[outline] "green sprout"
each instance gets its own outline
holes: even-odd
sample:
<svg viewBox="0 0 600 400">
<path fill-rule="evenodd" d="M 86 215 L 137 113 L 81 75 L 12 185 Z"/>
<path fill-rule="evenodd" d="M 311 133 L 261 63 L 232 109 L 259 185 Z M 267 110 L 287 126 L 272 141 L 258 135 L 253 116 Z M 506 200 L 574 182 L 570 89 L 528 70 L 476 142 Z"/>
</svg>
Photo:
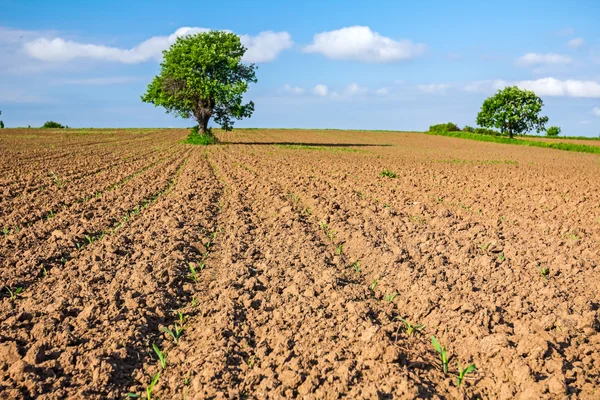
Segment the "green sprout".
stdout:
<svg viewBox="0 0 600 400">
<path fill-rule="evenodd" d="M 383 177 L 392 178 L 397 178 L 397 174 L 394 172 L 388 169 L 384 169 L 384 170 L 380 172 L 379 176 Z"/>
<path fill-rule="evenodd" d="M 547 278 L 549 274 L 549 268 L 547 267 L 540 267 L 539 270 L 544 279 L 547 280 Z"/>
<path fill-rule="evenodd" d="M 506 258 L 505 257 L 504 252 L 503 252 L 498 256 L 498 260 L 501 262 L 504 262 Z"/>
<path fill-rule="evenodd" d="M 335 253 L 337 255 L 341 255 L 341 254 L 343 250 L 343 244 L 338 244 L 340 245 L 336 246 Z"/>
<path fill-rule="evenodd" d="M 391 294 L 387 293 L 385 297 L 385 300 L 389 303 L 393 302 L 393 300 L 397 297 L 398 293 L 396 292 L 395 292 Z"/>
<path fill-rule="evenodd" d="M 12 290 L 8 287 L 6 287 L 7 291 L 8 291 L 10 296 L 10 300 L 14 301 L 17 297 L 18 296 L 22 293 L 23 289 L 22 287 L 18 287 Z"/>
<path fill-rule="evenodd" d="M 370 286 L 370 290 L 373 292 L 375 292 L 375 290 L 378 284 L 378 282 L 375 278 Z"/>
<path fill-rule="evenodd" d="M 185 320 L 185 316 L 180 312 L 178 313 L 179 317 L 179 324 L 176 322 L 172 331 L 171 329 L 162 326 L 161 331 L 165 332 L 171 336 L 177 345 L 178 341 L 186 327 L 184 326 Z"/>
<path fill-rule="evenodd" d="M 357 274 L 360 273 L 361 269 L 360 268 L 360 260 L 358 260 L 352 264 L 352 266 Z"/>
<path fill-rule="evenodd" d="M 156 344 L 152 344 L 152 346 L 159 359 L 162 369 L 165 369 L 166 367 L 166 354 L 160 350 L 160 349 Z"/>
<path fill-rule="evenodd" d="M 446 349 L 446 346 L 442 347 L 437 340 L 435 336 L 431 336 L 431 338 L 432 344 L 434 348 L 438 353 L 440 356 L 440 360 L 441 358 L 443 372 L 447 374 L 448 372 L 448 357 Z"/>
<path fill-rule="evenodd" d="M 425 325 L 419 324 L 414 324 L 414 325 L 410 323 L 406 320 L 400 317 L 398 317 L 404 324 L 406 329 L 407 335 L 411 336 L 415 333 L 420 333 L 425 327 Z"/>
<path fill-rule="evenodd" d="M 467 374 L 472 372 L 476 370 L 477 369 L 475 364 L 471 364 L 469 365 L 464 369 L 463 370 L 459 362 L 457 361 L 458 370 L 459 374 L 457 377 L 457 386 L 460 386 L 464 378 Z"/>
<path fill-rule="evenodd" d="M 195 283 L 199 282 L 198 281 L 198 277 L 197 272 L 195 268 L 194 263 L 189 263 L 190 274 L 187 276 Z"/>
</svg>

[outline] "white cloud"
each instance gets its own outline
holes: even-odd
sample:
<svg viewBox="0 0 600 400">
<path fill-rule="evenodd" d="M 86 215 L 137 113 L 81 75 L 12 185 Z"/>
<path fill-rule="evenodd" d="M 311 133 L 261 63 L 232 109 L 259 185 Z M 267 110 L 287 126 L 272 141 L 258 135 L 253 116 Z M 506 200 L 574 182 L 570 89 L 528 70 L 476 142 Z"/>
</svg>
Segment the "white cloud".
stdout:
<svg viewBox="0 0 600 400">
<path fill-rule="evenodd" d="M 600 107 L 595 107 L 594 109 L 593 107 L 592 113 L 597 116 L 600 116 Z"/>
<path fill-rule="evenodd" d="M 382 63 L 408 60 L 416 57 L 422 54 L 425 50 L 425 45 L 414 43 L 409 40 L 402 40 L 396 41 L 390 38 L 382 36 L 378 33 L 373 31 L 367 26 L 352 26 L 337 30 L 324 32 L 314 35 L 313 43 L 304 48 L 304 52 L 311 53 L 319 53 L 331 59 L 342 60 L 353 60 L 370 63 Z"/>
<path fill-rule="evenodd" d="M 580 37 L 579 38 L 575 38 L 571 40 L 568 41 L 568 46 L 572 48 L 577 48 L 581 47 L 584 43 L 584 39 Z"/>
<path fill-rule="evenodd" d="M 448 84 L 427 84 L 425 85 L 417 85 L 417 87 L 421 92 L 426 93 L 445 93 L 445 91 L 451 86 Z"/>
<path fill-rule="evenodd" d="M 242 35 L 240 38 L 243 45 L 248 49 L 244 57 L 244 61 L 255 63 L 269 62 L 275 60 L 282 51 L 292 47 L 293 43 L 288 32 L 280 32 L 264 31 L 266 32 L 261 32 L 256 36 L 252 37 L 247 35 Z"/>
<path fill-rule="evenodd" d="M 315 95 L 322 96 L 324 96 L 323 97 L 328 95 L 329 91 L 327 86 L 322 84 L 317 84 L 312 90 L 312 91 Z"/>
<path fill-rule="evenodd" d="M 359 86 L 357 83 L 352 83 L 348 85 L 347 85 L 343 92 L 342 91 L 342 95 L 348 97 L 367 94 L 368 90 L 368 89 L 364 87 Z"/>
<path fill-rule="evenodd" d="M 288 84 L 285 84 L 283 87 L 283 91 L 287 93 L 296 94 L 300 94 L 304 93 L 305 89 L 300 87 L 295 87 Z"/>
<path fill-rule="evenodd" d="M 44 37 L 24 43 L 24 49 L 30 56 L 44 61 L 57 62 L 65 62 L 80 58 L 84 58 L 130 64 L 141 63 L 153 59 L 159 61 L 162 57 L 162 51 L 166 49 L 176 41 L 177 37 L 209 31 L 207 28 L 191 27 L 181 27 L 169 36 L 154 36 L 129 49 L 93 44 L 89 44 L 68 40 L 58 37 L 51 39 Z M 280 52 L 292 46 L 290 35 L 286 32 L 276 32 L 266 31 L 252 37 L 244 34 L 240 37 L 242 42 L 248 49 L 243 61 L 254 62 L 268 62 L 276 58 Z"/>
<path fill-rule="evenodd" d="M 375 94 L 382 96 L 388 95 L 389 93 L 389 89 L 385 87 L 384 87 L 377 89 L 375 92 Z"/>
<path fill-rule="evenodd" d="M 542 79 L 510 82 L 502 80 L 477 81 L 466 84 L 463 88 L 464 91 L 471 92 L 481 92 L 486 93 L 506 87 L 515 85 L 523 89 L 534 91 L 538 96 L 565 97 L 592 98 L 600 98 L 600 83 L 596 81 L 568 80 L 561 80 L 551 77 L 541 78 Z"/>
<path fill-rule="evenodd" d="M 570 57 L 558 54 L 551 53 L 545 54 L 531 53 L 527 53 L 516 60 L 517 65 L 526 66 L 532 66 L 546 64 L 569 64 L 573 61 Z"/>
<path fill-rule="evenodd" d="M 54 81 L 53 83 L 59 85 L 106 85 L 125 84 L 139 81 L 143 78 L 134 76 L 130 77 L 125 76 L 121 77 L 108 77 L 92 78 L 70 79 L 63 79 Z"/>
<path fill-rule="evenodd" d="M 581 124 L 586 125 L 591 123 L 591 121 L 587 120 L 582 120 L 578 122 Z"/>
</svg>

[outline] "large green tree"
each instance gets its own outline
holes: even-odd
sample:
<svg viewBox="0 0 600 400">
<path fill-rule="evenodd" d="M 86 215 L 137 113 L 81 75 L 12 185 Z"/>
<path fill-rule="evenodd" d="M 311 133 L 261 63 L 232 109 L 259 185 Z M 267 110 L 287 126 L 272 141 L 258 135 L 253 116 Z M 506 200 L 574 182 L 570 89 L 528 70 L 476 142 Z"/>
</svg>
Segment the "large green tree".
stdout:
<svg viewBox="0 0 600 400">
<path fill-rule="evenodd" d="M 179 37 L 171 47 L 163 52 L 164 57 L 159 75 L 155 77 L 142 97 L 142 101 L 164 107 L 167 113 L 173 113 L 183 118 L 194 117 L 198 123 L 200 135 L 209 133 L 208 124 L 211 118 L 225 130 L 232 130 L 233 120 L 251 116 L 255 106 L 252 101 L 243 105 L 243 96 L 250 82 L 256 82 L 255 65 L 242 63 L 242 59 L 247 49 L 241 44 L 240 39 L 236 34 L 222 31 L 210 31 L 203 33 Z"/>
<path fill-rule="evenodd" d="M 510 86 L 498 91 L 494 96 L 485 100 L 477 117 L 477 124 L 483 127 L 500 129 L 504 133 L 508 133 L 511 139 L 516 134 L 522 134 L 530 131 L 534 129 L 538 132 L 544 131 L 545 125 L 548 121 L 548 117 L 539 116 L 544 102 L 532 91 L 519 89 L 517 86 Z"/>
</svg>

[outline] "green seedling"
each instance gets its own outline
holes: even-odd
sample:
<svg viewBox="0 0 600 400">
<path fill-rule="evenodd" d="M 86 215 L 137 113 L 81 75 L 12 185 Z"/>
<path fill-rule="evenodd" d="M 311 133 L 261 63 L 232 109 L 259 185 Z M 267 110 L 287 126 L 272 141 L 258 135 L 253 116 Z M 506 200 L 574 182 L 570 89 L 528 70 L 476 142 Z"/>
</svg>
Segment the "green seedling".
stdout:
<svg viewBox="0 0 600 400">
<path fill-rule="evenodd" d="M 381 171 L 379 175 L 382 177 L 392 178 L 397 178 L 397 174 L 392 171 L 388 169 L 383 169 L 385 170 Z"/>
<path fill-rule="evenodd" d="M 395 292 L 391 294 L 387 293 L 385 297 L 385 300 L 389 303 L 393 302 L 393 300 L 397 297 L 398 293 L 396 292 Z"/>
<path fill-rule="evenodd" d="M 361 269 L 360 268 L 360 260 L 357 260 L 356 262 L 352 264 L 352 266 L 357 274 L 360 273 Z"/>
<path fill-rule="evenodd" d="M 492 243 L 493 242 L 487 242 L 489 243 L 480 245 L 480 248 L 484 253 L 487 252 L 487 251 L 489 247 Z"/>
<path fill-rule="evenodd" d="M 467 374 L 472 372 L 476 370 L 476 364 L 471 364 L 469 365 L 464 369 L 463 370 L 459 362 L 457 361 L 458 370 L 459 374 L 457 377 L 457 387 L 460 386 L 464 378 Z"/>
<path fill-rule="evenodd" d="M 336 246 L 335 253 L 337 255 L 341 255 L 341 254 L 343 250 L 343 244 L 338 244 L 340 245 Z"/>
<path fill-rule="evenodd" d="M 2 232 L 6 237 L 10 232 L 10 229 L 5 227 L 3 227 Z"/>
<path fill-rule="evenodd" d="M 370 286 L 370 290 L 373 292 L 375 292 L 375 290 L 378 284 L 378 282 L 375 278 Z"/>
<path fill-rule="evenodd" d="M 549 274 L 549 268 L 547 267 L 540 267 L 539 270 L 544 279 L 547 280 L 547 278 Z"/>
<path fill-rule="evenodd" d="M 161 331 L 165 332 L 171 336 L 177 345 L 178 341 L 186 327 L 184 325 L 185 321 L 185 317 L 180 311 L 179 314 L 179 323 L 175 322 L 174 326 L 173 330 L 172 330 L 167 327 L 163 327 L 162 326 Z"/>
<path fill-rule="evenodd" d="M 441 360 L 443 372 L 446 374 L 448 373 L 448 357 L 446 347 L 442 347 L 437 340 L 435 336 L 431 336 L 432 345 L 439 355 Z"/>
<path fill-rule="evenodd" d="M 196 269 L 194 265 L 194 263 L 189 263 L 190 274 L 187 276 L 195 283 L 199 282 L 198 281 L 198 277 Z"/>
<path fill-rule="evenodd" d="M 18 296 L 22 293 L 23 289 L 22 287 L 18 287 L 12 290 L 8 287 L 6 287 L 6 288 L 9 293 L 10 298 L 12 301 L 16 300 L 17 296 Z"/>
<path fill-rule="evenodd" d="M 191 302 L 191 306 L 194 307 L 198 304 L 198 302 L 196 298 L 197 297 L 193 297 Z"/>
<path fill-rule="evenodd" d="M 251 368 L 253 365 L 255 361 L 255 357 L 257 357 L 253 355 L 253 356 L 250 357 L 246 362 L 247 366 Z"/>
<path fill-rule="evenodd" d="M 425 325 L 419 324 L 414 324 L 414 325 L 410 323 L 406 320 L 400 317 L 398 317 L 404 324 L 406 329 L 407 335 L 411 336 L 416 333 L 421 333 L 422 331 L 425 327 Z"/>
<path fill-rule="evenodd" d="M 188 372 L 188 374 L 184 379 L 184 385 L 187 386 L 189 385 L 190 381 L 190 375 Z"/>
<path fill-rule="evenodd" d="M 504 252 L 503 252 L 498 256 L 498 260 L 501 262 L 504 262 L 506 258 L 505 257 Z"/>
<path fill-rule="evenodd" d="M 166 354 L 160 350 L 160 349 L 156 344 L 152 344 L 152 346 L 159 359 L 162 369 L 165 369 L 166 367 Z"/>
<path fill-rule="evenodd" d="M 94 238 L 90 236 L 86 235 L 85 234 L 86 241 L 87 239 L 88 244 L 92 244 L 94 242 Z"/>
<path fill-rule="evenodd" d="M 147 387 L 146 392 L 147 400 L 151 400 L 152 394 L 152 392 L 160 377 L 160 372 L 158 372 L 153 378 L 150 385 Z"/>
</svg>

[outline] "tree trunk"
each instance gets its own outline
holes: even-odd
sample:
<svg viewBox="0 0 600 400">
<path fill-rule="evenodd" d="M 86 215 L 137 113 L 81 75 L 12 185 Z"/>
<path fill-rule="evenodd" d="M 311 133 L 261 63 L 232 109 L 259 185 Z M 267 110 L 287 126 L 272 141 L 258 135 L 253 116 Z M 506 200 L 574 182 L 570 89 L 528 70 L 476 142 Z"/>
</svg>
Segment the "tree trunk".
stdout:
<svg viewBox="0 0 600 400">
<path fill-rule="evenodd" d="M 210 119 L 212 115 L 211 112 L 206 109 L 201 109 L 196 112 L 195 117 L 198 123 L 199 132 L 197 132 L 201 135 L 204 135 L 209 134 L 208 125 Z"/>
<path fill-rule="evenodd" d="M 513 139 L 513 131 L 512 130 L 513 129 L 509 130 L 509 138 L 512 139 Z"/>
<path fill-rule="evenodd" d="M 208 129 L 208 125 L 209 119 L 211 117 L 203 117 L 198 119 L 199 133 L 200 135 L 204 135 L 207 133 Z"/>
</svg>

